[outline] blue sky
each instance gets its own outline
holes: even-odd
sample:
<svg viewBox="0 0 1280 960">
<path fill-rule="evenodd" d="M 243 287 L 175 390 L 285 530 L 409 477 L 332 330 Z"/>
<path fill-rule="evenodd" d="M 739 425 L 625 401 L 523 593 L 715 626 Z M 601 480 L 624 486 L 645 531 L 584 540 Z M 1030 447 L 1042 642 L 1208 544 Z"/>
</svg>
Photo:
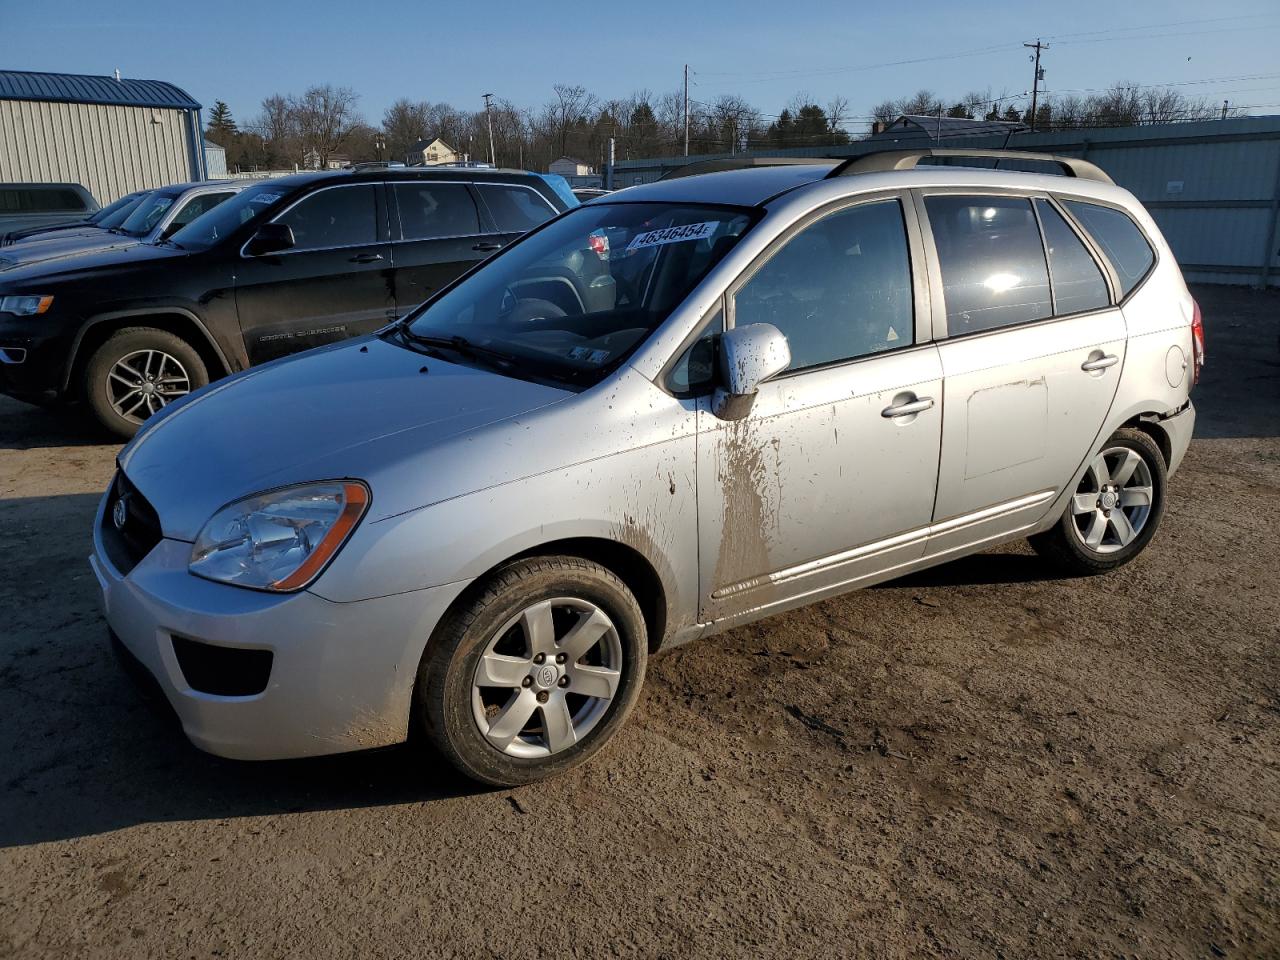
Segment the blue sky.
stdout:
<svg viewBox="0 0 1280 960">
<path fill-rule="evenodd" d="M 629 4 L 466 2 L 325 0 L 183 4 L 153 0 L 0 0 L 0 64 L 2 68 L 107 74 L 118 67 L 125 76 L 169 80 L 208 106 L 223 98 L 241 122 L 253 117 L 263 96 L 327 81 L 359 91 L 362 112 L 375 124 L 388 104 L 402 95 L 477 110 L 486 91 L 532 108 L 546 101 L 555 82 L 582 84 L 606 99 L 646 88 L 657 94 L 678 88 L 686 60 L 694 70 L 691 97 L 709 102 L 722 93 L 740 93 L 766 114 L 775 114 L 798 91 L 821 103 L 842 95 L 858 117 L 879 101 L 927 87 L 947 96 L 990 87 L 994 94 L 1019 93 L 1030 86 L 1031 68 L 1021 42 L 1044 36 L 1052 44 L 1043 61 L 1049 91 L 1089 90 L 1123 79 L 1146 83 L 1178 83 L 1182 92 L 1254 107 L 1253 114 L 1280 113 L 1280 6 L 1273 0 L 1246 0 L 1216 4 L 1178 0 L 1038 5 L 989 2 L 860 3 L 850 0 L 708 2 L 659 0 Z"/>
</svg>

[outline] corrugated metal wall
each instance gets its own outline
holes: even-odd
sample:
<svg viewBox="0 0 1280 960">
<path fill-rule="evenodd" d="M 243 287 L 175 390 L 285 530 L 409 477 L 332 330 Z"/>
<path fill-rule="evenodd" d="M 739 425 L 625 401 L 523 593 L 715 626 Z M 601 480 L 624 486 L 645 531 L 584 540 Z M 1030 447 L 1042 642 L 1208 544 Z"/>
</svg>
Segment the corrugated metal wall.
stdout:
<svg viewBox="0 0 1280 960">
<path fill-rule="evenodd" d="M 1280 117 L 1260 117 L 1153 126 L 1078 130 L 1012 136 L 1008 148 L 1085 157 L 1107 171 L 1118 184 L 1132 191 L 1151 211 L 1190 281 L 1280 285 Z M 698 155 L 618 162 L 611 172 L 613 185 L 621 188 L 658 179 L 662 174 L 685 163 L 712 158 Z M 849 157 L 878 151 L 928 145 L 884 139 L 859 141 L 846 147 L 824 147 L 755 152 L 751 155 Z M 949 138 L 940 146 L 998 148 L 1006 145 L 1004 137 Z"/>
<path fill-rule="evenodd" d="M 103 205 L 131 191 L 197 179 L 199 166 L 192 156 L 189 114 L 183 110 L 41 101 L 0 100 L 0 182 L 62 181 L 83 183 Z"/>
</svg>

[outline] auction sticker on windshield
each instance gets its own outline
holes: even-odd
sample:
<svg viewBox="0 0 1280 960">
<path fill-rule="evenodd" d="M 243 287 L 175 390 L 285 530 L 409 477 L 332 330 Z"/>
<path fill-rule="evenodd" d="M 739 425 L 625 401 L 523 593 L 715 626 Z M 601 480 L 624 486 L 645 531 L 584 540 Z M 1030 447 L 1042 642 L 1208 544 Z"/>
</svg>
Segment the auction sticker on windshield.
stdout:
<svg viewBox="0 0 1280 960">
<path fill-rule="evenodd" d="M 707 221 L 698 223 L 668 227 L 639 234 L 633 238 L 626 248 L 628 252 L 664 244 L 708 238 L 713 235 L 721 221 Z"/>
</svg>

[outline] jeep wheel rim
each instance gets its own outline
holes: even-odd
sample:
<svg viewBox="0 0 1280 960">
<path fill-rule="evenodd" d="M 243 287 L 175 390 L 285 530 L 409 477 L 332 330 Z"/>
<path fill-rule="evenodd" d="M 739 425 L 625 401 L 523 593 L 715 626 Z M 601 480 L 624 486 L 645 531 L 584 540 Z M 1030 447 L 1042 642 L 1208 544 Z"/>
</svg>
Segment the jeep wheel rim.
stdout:
<svg viewBox="0 0 1280 960">
<path fill-rule="evenodd" d="M 172 401 L 191 392 L 190 376 L 176 357 L 159 350 L 147 349 L 132 352 L 117 360 L 108 373 L 107 386 L 111 406 L 123 419 L 139 424 Z"/>
</svg>

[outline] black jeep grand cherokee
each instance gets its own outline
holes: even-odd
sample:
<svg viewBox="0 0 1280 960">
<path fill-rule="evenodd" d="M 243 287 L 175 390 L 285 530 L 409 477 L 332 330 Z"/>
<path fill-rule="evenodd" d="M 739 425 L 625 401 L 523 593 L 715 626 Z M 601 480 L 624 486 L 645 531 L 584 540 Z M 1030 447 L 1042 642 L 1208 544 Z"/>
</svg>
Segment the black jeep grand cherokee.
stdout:
<svg viewBox="0 0 1280 960">
<path fill-rule="evenodd" d="M 124 438 L 166 403 L 226 374 L 293 352 L 375 330 L 402 315 L 505 243 L 577 203 L 562 180 L 518 171 L 454 168 L 409 168 L 299 174 L 250 186 L 162 242 L 7 267 L 0 251 L 0 391 L 26 400 L 83 399 L 101 423 Z"/>
</svg>

